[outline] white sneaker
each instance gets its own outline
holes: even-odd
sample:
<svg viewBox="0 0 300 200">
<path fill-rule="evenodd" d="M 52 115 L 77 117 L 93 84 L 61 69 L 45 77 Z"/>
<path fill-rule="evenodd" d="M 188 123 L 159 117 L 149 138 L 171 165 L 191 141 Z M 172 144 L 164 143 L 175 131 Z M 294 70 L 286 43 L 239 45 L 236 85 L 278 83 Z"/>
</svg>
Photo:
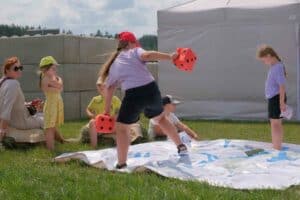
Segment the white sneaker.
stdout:
<svg viewBox="0 0 300 200">
<path fill-rule="evenodd" d="M 291 107 L 287 105 L 286 108 L 286 110 L 280 114 L 280 117 L 283 118 L 290 120 L 293 116 L 293 111 L 292 107 Z"/>
<path fill-rule="evenodd" d="M 179 135 L 181 142 L 187 146 L 187 147 L 191 147 L 191 143 L 192 141 L 190 136 L 185 132 L 180 132 Z"/>
</svg>

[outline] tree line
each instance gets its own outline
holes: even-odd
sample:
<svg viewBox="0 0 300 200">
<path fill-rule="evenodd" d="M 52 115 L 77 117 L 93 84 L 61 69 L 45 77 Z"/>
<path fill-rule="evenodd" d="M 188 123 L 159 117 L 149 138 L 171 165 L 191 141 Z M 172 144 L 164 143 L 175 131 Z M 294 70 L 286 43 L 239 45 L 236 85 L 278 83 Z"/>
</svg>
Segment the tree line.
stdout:
<svg viewBox="0 0 300 200">
<path fill-rule="evenodd" d="M 72 31 L 70 30 L 66 30 L 54 29 L 56 30 L 51 29 L 43 28 L 40 26 L 35 27 L 33 26 L 21 26 L 13 24 L 9 25 L 5 24 L 0 24 L 0 37 L 3 36 L 12 37 L 10 36 L 15 36 L 32 35 L 29 33 L 35 33 L 43 35 L 45 35 L 49 33 L 56 34 L 60 34 L 60 33 L 64 34 L 73 35 Z M 157 50 L 157 36 L 155 35 L 143 35 L 139 40 L 140 43 L 143 48 L 147 50 Z M 90 33 L 89 36 L 92 37 L 118 38 L 116 37 L 119 35 L 110 33 L 107 31 L 102 32 L 101 30 L 98 30 L 94 33 Z M 81 34 L 82 36 L 85 34 Z"/>
</svg>

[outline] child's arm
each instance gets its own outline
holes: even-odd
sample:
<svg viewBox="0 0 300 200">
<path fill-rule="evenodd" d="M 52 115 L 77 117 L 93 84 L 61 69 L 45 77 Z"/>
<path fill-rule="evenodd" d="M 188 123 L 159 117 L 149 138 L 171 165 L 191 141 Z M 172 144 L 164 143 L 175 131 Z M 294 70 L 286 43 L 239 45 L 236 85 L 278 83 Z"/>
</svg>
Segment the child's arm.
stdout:
<svg viewBox="0 0 300 200">
<path fill-rule="evenodd" d="M 116 88 L 116 86 L 109 86 L 111 87 L 106 87 L 105 90 L 106 90 L 105 93 L 106 94 L 105 97 L 105 103 L 104 114 L 110 114 L 111 105 L 114 92 Z"/>
<path fill-rule="evenodd" d="M 179 130 L 184 131 L 191 137 L 196 140 L 199 140 L 198 134 L 188 127 L 188 126 L 181 122 L 178 122 L 176 125 L 176 126 Z"/>
<path fill-rule="evenodd" d="M 42 80 L 42 82 L 41 87 L 43 91 L 54 92 L 61 92 L 61 89 L 54 87 L 51 86 L 51 80 L 50 80 L 46 77 L 45 76 Z"/>
<path fill-rule="evenodd" d="M 86 112 L 88 116 L 88 117 L 92 119 L 96 117 L 94 113 L 91 111 L 90 110 L 88 107 L 86 110 Z"/>
<path fill-rule="evenodd" d="M 63 83 L 61 78 L 57 76 L 54 80 L 49 80 L 49 86 L 52 87 L 62 90 L 63 86 Z"/>
<path fill-rule="evenodd" d="M 149 61 L 166 60 L 171 60 L 175 59 L 178 55 L 177 53 L 171 53 L 171 54 L 159 52 L 157 51 L 145 51 L 145 52 L 141 54 L 141 60 L 145 61 L 145 62 Z"/>
<path fill-rule="evenodd" d="M 285 97 L 285 93 L 286 95 L 285 91 L 285 87 L 284 85 L 280 85 L 279 93 L 280 97 L 280 109 L 281 111 L 285 111 L 286 110 Z"/>
</svg>

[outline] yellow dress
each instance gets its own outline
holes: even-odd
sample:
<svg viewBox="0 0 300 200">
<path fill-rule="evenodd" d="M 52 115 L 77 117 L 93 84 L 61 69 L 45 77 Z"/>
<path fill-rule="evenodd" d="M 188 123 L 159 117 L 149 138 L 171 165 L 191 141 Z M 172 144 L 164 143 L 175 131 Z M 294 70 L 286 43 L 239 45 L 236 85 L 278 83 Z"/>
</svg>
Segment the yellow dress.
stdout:
<svg viewBox="0 0 300 200">
<path fill-rule="evenodd" d="M 58 127 L 64 123 L 64 107 L 62 98 L 60 92 L 45 92 L 46 100 L 44 106 L 44 129 Z"/>
</svg>

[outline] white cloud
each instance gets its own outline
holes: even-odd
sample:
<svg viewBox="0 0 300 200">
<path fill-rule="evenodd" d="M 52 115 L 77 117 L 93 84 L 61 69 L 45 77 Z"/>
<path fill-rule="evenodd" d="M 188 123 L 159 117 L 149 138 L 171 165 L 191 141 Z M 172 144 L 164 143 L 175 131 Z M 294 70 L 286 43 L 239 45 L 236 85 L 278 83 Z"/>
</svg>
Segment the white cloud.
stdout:
<svg viewBox="0 0 300 200">
<path fill-rule="evenodd" d="M 4 0 L 0 0 L 0 7 L 2 8 L 0 14 L 0 23 L 8 24 L 31 25 L 51 28 L 70 29 L 76 34 L 85 33 L 85 34 L 94 33 L 99 29 L 102 31 L 107 31 L 112 33 L 116 33 L 125 30 L 129 30 L 134 32 L 139 36 L 146 34 L 156 34 L 157 28 L 157 10 L 163 9 L 186 1 L 188 0 L 166 0 L 162 1 L 156 0 L 151 1 L 147 0 L 12 0 L 8 1 Z"/>
</svg>

